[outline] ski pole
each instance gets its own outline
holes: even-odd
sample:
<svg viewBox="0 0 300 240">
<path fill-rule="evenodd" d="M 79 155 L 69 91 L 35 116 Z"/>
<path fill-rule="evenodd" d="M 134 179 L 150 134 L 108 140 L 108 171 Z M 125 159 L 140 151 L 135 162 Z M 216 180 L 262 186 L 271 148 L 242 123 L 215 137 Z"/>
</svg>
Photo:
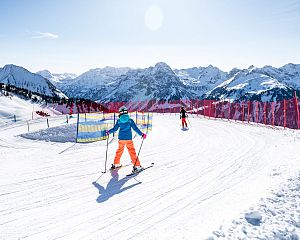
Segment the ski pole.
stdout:
<svg viewBox="0 0 300 240">
<path fill-rule="evenodd" d="M 106 153 L 105 165 L 105 169 L 106 170 L 102 171 L 102 173 L 106 173 L 107 159 L 108 149 L 109 135 L 107 136 L 107 140 Z"/>
<path fill-rule="evenodd" d="M 138 157 L 140 153 L 144 140 L 144 137 L 143 139 L 139 149 L 136 160 L 135 161 L 134 166 L 136 166 L 136 163 L 138 159 Z M 146 136 L 148 133 L 149 119 L 149 113 L 148 111 L 148 116 L 147 125 Z"/>
<path fill-rule="evenodd" d="M 136 163 L 138 159 L 138 157 L 140 153 L 144 140 L 144 137 L 143 139 L 138 152 L 134 165 L 135 168 L 136 164 Z"/>
</svg>

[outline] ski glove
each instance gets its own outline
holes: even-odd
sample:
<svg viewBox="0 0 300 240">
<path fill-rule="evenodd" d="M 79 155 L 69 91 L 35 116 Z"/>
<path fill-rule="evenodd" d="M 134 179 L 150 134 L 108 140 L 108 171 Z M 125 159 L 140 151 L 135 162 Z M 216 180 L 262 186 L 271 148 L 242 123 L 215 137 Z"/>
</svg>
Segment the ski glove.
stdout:
<svg viewBox="0 0 300 240">
<path fill-rule="evenodd" d="M 147 135 L 143 133 L 142 136 L 143 139 L 146 139 Z"/>
<path fill-rule="evenodd" d="M 106 135 L 107 137 L 109 135 L 109 131 L 107 129 L 105 133 Z"/>
</svg>

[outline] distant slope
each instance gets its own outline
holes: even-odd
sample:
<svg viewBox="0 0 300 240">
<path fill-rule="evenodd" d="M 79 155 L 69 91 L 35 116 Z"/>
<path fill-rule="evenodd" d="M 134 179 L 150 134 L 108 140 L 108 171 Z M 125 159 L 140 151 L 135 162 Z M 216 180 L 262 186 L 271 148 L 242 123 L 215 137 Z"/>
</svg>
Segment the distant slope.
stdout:
<svg viewBox="0 0 300 240">
<path fill-rule="evenodd" d="M 49 114 L 50 115 L 55 115 L 60 113 L 58 112 L 53 109 L 41 104 L 31 102 L 30 100 L 26 100 L 12 94 L 11 93 L 9 97 L 2 95 L 0 92 L 0 124 L 5 123 L 13 122 L 15 119 L 14 120 L 14 115 L 16 116 L 16 120 L 18 121 L 23 120 L 29 120 L 33 118 L 31 117 L 37 118 L 35 117 L 39 117 L 36 113 L 36 111 L 42 111 Z"/>
</svg>

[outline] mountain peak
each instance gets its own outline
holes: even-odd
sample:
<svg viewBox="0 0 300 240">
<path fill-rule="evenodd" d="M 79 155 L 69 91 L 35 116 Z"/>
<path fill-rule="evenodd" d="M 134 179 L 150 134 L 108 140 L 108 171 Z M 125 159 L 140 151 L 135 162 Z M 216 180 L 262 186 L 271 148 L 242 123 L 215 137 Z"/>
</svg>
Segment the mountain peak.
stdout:
<svg viewBox="0 0 300 240">
<path fill-rule="evenodd" d="M 6 64 L 3 68 L 3 70 L 10 71 L 13 69 L 19 68 L 22 69 L 24 68 L 17 66 L 13 64 Z"/>
<path fill-rule="evenodd" d="M 154 71 L 160 70 L 169 72 L 169 71 L 173 72 L 173 71 L 169 65 L 163 62 L 159 62 L 157 63 L 156 63 L 154 67 Z"/>
<path fill-rule="evenodd" d="M 35 73 L 47 79 L 53 78 L 52 77 L 52 75 L 50 71 L 48 70 L 42 70 Z"/>
<path fill-rule="evenodd" d="M 155 67 L 167 67 L 168 69 L 169 65 L 164 62 L 159 62 L 155 64 Z"/>
<path fill-rule="evenodd" d="M 48 96 L 51 96 L 66 97 L 65 95 L 61 93 L 58 89 L 45 78 L 40 75 L 33 73 L 22 67 L 11 64 L 8 64 L 3 67 L 0 72 L 0 83 L 8 84 L 16 87 L 26 89 L 30 91 Z"/>
</svg>

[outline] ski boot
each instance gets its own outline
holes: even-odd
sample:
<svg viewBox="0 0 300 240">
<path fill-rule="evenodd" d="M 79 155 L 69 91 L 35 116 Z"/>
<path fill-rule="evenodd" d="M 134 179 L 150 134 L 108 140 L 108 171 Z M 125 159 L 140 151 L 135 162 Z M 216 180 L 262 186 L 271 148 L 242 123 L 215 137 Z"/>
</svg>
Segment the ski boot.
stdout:
<svg viewBox="0 0 300 240">
<path fill-rule="evenodd" d="M 120 164 L 112 164 L 110 170 L 111 171 L 116 170 L 122 167 L 122 165 Z"/>
</svg>

